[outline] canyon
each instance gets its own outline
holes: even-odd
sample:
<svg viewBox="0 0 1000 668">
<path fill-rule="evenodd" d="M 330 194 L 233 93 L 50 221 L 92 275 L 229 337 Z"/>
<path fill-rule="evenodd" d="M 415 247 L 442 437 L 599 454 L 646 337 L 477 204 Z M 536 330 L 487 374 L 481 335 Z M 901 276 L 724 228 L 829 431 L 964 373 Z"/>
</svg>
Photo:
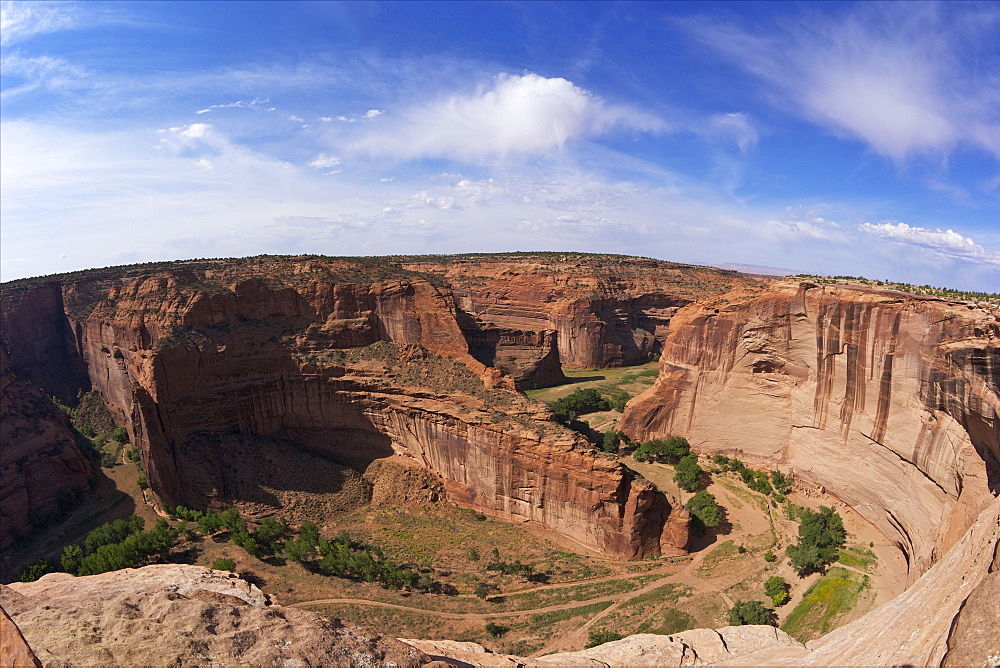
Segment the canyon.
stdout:
<svg viewBox="0 0 1000 668">
<path fill-rule="evenodd" d="M 734 456 L 751 466 L 794 474 L 797 486 L 850 505 L 905 557 L 908 591 L 894 601 L 807 647 L 773 632 L 687 632 L 667 641 L 635 636 L 564 660 L 575 665 L 624 665 L 654 650 L 675 663 L 755 662 L 782 663 L 954 662 L 995 606 L 1000 446 L 1000 326 L 996 306 L 802 278 L 770 279 L 646 259 L 562 253 L 371 258 L 277 257 L 194 261 L 109 269 L 5 283 L 0 301 L 0 367 L 4 437 L 0 548 L 32 529 L 30 517 L 53 512 L 60 489 L 84 490 L 91 467 L 76 445 L 68 419 L 48 397 L 72 406 L 81 392 L 96 391 L 138 448 L 154 504 L 221 509 L 235 503 L 267 515 L 268 490 L 247 478 L 246 466 L 275 468 L 310 456 L 361 469 L 394 456 L 429 471 L 445 499 L 500 519 L 537 524 L 602 555 L 626 559 L 687 552 L 690 518 L 679 502 L 554 420 L 549 408 L 517 392 L 561 383 L 564 367 L 601 368 L 635 364 L 660 356 L 658 380 L 629 402 L 617 428 L 634 441 L 684 435 L 699 454 Z M 450 656 L 478 665 L 490 665 L 476 648 L 413 643 L 428 656 Z M 922 630 L 913 628 L 912 610 L 933 607 L 944 600 Z M 308 481 L 318 495 L 337 485 Z"/>
<path fill-rule="evenodd" d="M 70 404 L 81 391 L 96 390 L 139 449 L 153 498 L 158 504 L 218 507 L 228 504 L 226 475 L 198 445 L 206 434 L 223 433 L 280 438 L 320 455 L 364 463 L 396 453 L 411 457 L 440 476 L 450 499 L 501 517 L 540 523 L 594 550 L 630 558 L 685 551 L 688 515 L 660 492 L 631 473 L 614 458 L 595 451 L 583 438 L 553 422 L 547 409 L 518 396 L 513 390 L 562 380 L 560 342 L 566 340 L 571 363 L 600 367 L 648 357 L 660 344 L 675 306 L 751 283 L 739 274 L 647 260 L 543 254 L 446 263 L 410 258 L 359 261 L 310 257 L 184 262 L 6 284 L 0 316 L 10 375 Z M 24 488 L 5 479 L 2 545 L 29 528 L 27 517 L 52 510 L 51 499 L 26 500 Z M 678 297 L 654 292 L 657 277 L 678 287 Z M 22 385 L 10 382 L 4 394 L 13 396 Z M 67 476 L 62 487 L 79 483 Z"/>
<path fill-rule="evenodd" d="M 961 537 L 1000 490 L 1000 329 L 995 312 L 969 304 L 848 286 L 821 285 L 805 281 L 783 281 L 763 295 L 736 300 L 721 309 L 692 306 L 673 319 L 655 386 L 630 404 L 619 428 L 637 440 L 666 435 L 686 436 L 699 452 L 739 457 L 752 465 L 785 470 L 852 506 L 898 546 L 907 560 L 911 583 Z"/>
</svg>

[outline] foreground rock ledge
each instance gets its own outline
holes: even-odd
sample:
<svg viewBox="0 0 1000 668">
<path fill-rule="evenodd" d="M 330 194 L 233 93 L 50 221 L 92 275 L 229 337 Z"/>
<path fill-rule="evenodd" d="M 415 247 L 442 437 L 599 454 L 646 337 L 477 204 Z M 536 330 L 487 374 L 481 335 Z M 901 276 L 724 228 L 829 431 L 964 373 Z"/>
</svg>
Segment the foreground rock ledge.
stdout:
<svg viewBox="0 0 1000 668">
<path fill-rule="evenodd" d="M 0 605 L 19 627 L 31 649 L 44 665 L 257 665 L 392 666 L 411 667 L 426 665 L 431 659 L 413 647 L 312 612 L 275 605 L 257 588 L 231 573 L 191 565 L 156 565 L 83 577 L 52 573 L 35 582 L 0 586 Z"/>
<path fill-rule="evenodd" d="M 187 565 L 160 565 L 77 578 L 66 574 L 49 574 L 37 582 L 0 585 L 0 605 L 20 629 L 31 650 L 46 665 L 200 665 L 208 663 L 235 665 L 421 666 L 439 661 L 458 666 L 559 666 L 808 665 L 996 665 L 1000 652 L 1000 499 L 995 499 L 957 544 L 907 592 L 866 616 L 804 646 L 780 630 L 765 625 L 690 630 L 669 636 L 641 634 L 586 650 L 531 658 L 494 654 L 477 644 L 443 640 L 394 640 L 310 612 L 274 605 L 258 588 L 228 573 Z M 1 628 L 5 651 L 16 644 L 17 629 L 5 623 Z"/>
</svg>

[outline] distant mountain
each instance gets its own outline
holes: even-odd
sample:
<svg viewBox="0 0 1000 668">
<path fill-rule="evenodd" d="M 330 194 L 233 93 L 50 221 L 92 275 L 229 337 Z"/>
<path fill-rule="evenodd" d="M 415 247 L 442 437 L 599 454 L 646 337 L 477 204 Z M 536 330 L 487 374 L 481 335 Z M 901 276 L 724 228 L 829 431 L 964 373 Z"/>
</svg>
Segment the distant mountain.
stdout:
<svg viewBox="0 0 1000 668">
<path fill-rule="evenodd" d="M 773 276 L 785 276 L 800 273 L 796 271 L 784 268 L 777 267 L 756 265 L 732 263 L 712 265 L 719 268 L 738 271 L 743 273 Z"/>
</svg>

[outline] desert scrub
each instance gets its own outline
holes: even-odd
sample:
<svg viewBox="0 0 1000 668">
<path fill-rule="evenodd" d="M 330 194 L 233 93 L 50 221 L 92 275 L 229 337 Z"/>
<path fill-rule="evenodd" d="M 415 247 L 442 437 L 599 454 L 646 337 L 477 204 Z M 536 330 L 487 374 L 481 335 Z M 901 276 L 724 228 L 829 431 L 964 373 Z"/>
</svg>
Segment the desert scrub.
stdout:
<svg viewBox="0 0 1000 668">
<path fill-rule="evenodd" d="M 536 632 L 544 628 L 549 627 L 559 622 L 581 616 L 588 616 L 603 611 L 614 603 L 610 601 L 605 601 L 577 607 L 532 615 L 529 621 L 529 629 Z"/>
<path fill-rule="evenodd" d="M 878 559 L 877 555 L 870 549 L 862 546 L 850 546 L 840 551 L 837 557 L 837 561 L 843 565 L 859 569 L 870 573 L 877 563 Z"/>
<path fill-rule="evenodd" d="M 786 620 L 782 629 L 803 643 L 824 635 L 835 628 L 837 620 L 850 611 L 856 602 L 859 594 L 870 585 L 868 576 L 864 576 L 839 567 L 834 567 L 808 589 L 803 598 Z"/>
</svg>

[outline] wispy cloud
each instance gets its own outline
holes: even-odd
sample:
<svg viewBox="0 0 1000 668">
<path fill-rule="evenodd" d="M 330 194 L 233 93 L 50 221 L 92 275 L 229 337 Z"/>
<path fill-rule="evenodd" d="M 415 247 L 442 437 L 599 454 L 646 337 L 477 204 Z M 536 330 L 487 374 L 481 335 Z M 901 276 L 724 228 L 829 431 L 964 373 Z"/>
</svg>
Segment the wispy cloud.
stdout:
<svg viewBox="0 0 1000 668">
<path fill-rule="evenodd" d="M 270 99 L 257 97 L 251 100 L 240 100 L 230 103 L 213 105 L 195 112 L 197 114 L 204 114 L 219 109 L 237 108 L 264 111 L 275 111 L 276 107 L 270 105 Z"/>
<path fill-rule="evenodd" d="M 897 222 L 863 223 L 858 227 L 862 232 L 903 244 L 917 246 L 947 257 L 977 262 L 988 265 L 1000 267 L 1000 252 L 986 249 L 973 240 L 951 229 L 946 230 L 921 228 Z"/>
<path fill-rule="evenodd" d="M 750 29 L 700 20 L 682 22 L 692 34 L 769 84 L 775 104 L 785 107 L 790 103 L 812 120 L 839 134 L 863 140 L 870 148 L 900 164 L 917 155 L 944 155 L 962 143 L 1000 155 L 1000 59 L 994 46 L 1000 26 L 1000 5 L 985 3 L 859 3 L 837 13 L 814 14 L 796 22 L 777 22 L 768 29 Z"/>
<path fill-rule="evenodd" d="M 732 139 L 744 154 L 756 147 L 759 140 L 759 135 L 748 114 L 741 112 L 714 115 L 709 120 L 709 124 L 715 131 L 725 135 Z"/>
<path fill-rule="evenodd" d="M 474 92 L 453 94 L 431 103 L 419 104 L 397 111 L 389 110 L 365 137 L 352 146 L 357 151 L 407 160 L 425 158 L 446 158 L 476 162 L 512 155 L 541 153 L 560 149 L 570 140 L 601 135 L 616 129 L 634 130 L 648 132 L 663 129 L 663 122 L 651 115 L 633 109 L 605 104 L 600 98 L 562 78 L 547 78 L 534 74 L 517 75 L 501 74 Z"/>
<path fill-rule="evenodd" d="M 54 32 L 78 27 L 85 19 L 74 3 L 64 2 L 21 2 L 5 1 L 0 4 L 0 44 L 7 46 L 26 40 L 36 35 Z"/>
</svg>

